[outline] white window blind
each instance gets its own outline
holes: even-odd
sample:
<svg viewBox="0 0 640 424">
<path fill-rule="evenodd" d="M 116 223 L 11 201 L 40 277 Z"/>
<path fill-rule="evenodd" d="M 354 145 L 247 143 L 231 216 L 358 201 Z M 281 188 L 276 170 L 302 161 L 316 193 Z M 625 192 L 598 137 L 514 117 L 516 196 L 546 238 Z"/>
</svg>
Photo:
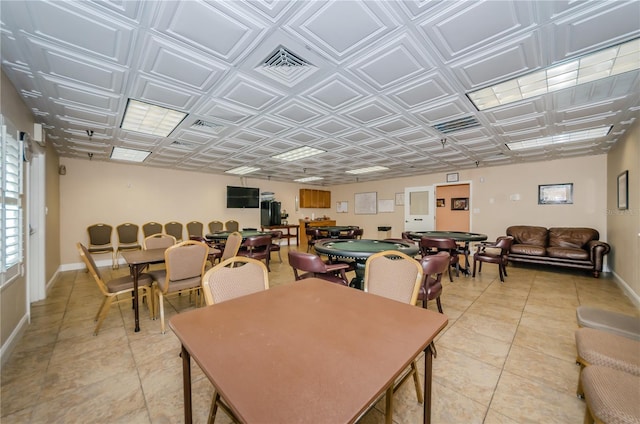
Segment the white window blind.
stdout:
<svg viewBox="0 0 640 424">
<path fill-rule="evenodd" d="M 22 252 L 22 233 L 21 229 L 22 211 L 21 199 L 22 179 L 22 142 L 11 134 L 6 125 L 2 125 L 2 141 L 0 149 L 0 185 L 2 189 L 0 224 L 0 269 L 2 273 L 0 284 L 4 284 L 19 274 L 21 263 L 23 259 Z"/>
</svg>

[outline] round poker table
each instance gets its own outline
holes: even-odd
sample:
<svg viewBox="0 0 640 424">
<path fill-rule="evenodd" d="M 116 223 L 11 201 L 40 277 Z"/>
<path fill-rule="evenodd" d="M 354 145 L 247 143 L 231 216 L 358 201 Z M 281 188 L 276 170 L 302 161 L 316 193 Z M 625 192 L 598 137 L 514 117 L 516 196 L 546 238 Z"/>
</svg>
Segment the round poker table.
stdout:
<svg viewBox="0 0 640 424">
<path fill-rule="evenodd" d="M 209 233 L 205 235 L 205 239 L 209 241 L 225 241 L 232 232 L 233 231 L 221 231 L 219 232 Z M 268 235 L 271 233 L 255 230 L 245 230 L 241 231 L 237 231 L 242 235 L 242 239 L 245 240 L 249 237 L 263 235 Z"/>
<path fill-rule="evenodd" d="M 323 239 L 318 241 L 313 245 L 317 253 L 325 254 L 331 259 L 352 259 L 356 266 L 355 270 L 356 274 L 355 278 L 351 281 L 350 285 L 359 289 L 363 289 L 365 264 L 369 256 L 375 253 L 387 250 L 396 250 L 411 256 L 415 256 L 419 250 L 418 246 L 410 242 L 361 239 Z"/>
<path fill-rule="evenodd" d="M 451 238 L 457 242 L 464 243 L 464 246 L 462 252 L 465 257 L 465 268 L 460 270 L 468 276 L 470 273 L 470 266 L 469 257 L 470 251 L 469 246 L 470 242 L 484 241 L 488 238 L 486 234 L 454 231 L 416 231 L 414 232 L 408 232 L 411 239 L 418 241 L 423 237 L 446 238 Z M 459 263 L 457 267 L 461 267 Z"/>
</svg>

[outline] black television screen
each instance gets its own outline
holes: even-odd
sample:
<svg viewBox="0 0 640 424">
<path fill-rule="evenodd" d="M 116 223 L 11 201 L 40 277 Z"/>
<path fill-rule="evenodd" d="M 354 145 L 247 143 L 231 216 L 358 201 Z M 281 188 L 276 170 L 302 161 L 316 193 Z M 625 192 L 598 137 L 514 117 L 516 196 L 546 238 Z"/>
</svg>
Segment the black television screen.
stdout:
<svg viewBox="0 0 640 424">
<path fill-rule="evenodd" d="M 227 186 L 226 207 L 229 208 L 259 208 L 259 188 Z"/>
</svg>

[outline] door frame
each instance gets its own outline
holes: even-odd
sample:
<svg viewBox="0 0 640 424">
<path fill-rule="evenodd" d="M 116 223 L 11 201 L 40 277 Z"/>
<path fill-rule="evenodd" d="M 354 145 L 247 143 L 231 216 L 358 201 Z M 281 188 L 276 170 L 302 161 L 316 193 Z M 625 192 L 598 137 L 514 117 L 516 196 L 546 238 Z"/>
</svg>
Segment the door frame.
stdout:
<svg viewBox="0 0 640 424">
<path fill-rule="evenodd" d="M 434 191 L 434 196 L 437 191 L 438 187 L 446 186 L 461 185 L 469 185 L 469 228 L 471 233 L 474 230 L 473 225 L 473 216 L 475 212 L 473 206 L 473 184 L 472 180 L 465 180 L 467 181 L 462 181 L 447 183 L 433 183 Z M 436 206 L 435 211 L 435 217 L 434 228 L 437 221 L 437 217 L 438 209 Z"/>
</svg>

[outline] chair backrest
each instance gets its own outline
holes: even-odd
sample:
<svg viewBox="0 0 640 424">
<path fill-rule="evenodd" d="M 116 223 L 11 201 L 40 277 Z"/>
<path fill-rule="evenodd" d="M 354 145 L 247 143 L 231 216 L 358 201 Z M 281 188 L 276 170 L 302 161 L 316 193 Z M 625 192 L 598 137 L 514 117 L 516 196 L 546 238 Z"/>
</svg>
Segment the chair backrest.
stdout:
<svg viewBox="0 0 640 424">
<path fill-rule="evenodd" d="M 203 237 L 203 229 L 204 227 L 202 222 L 196 221 L 192 221 L 186 224 L 187 232 L 187 233 L 190 239 L 193 236 Z"/>
<path fill-rule="evenodd" d="M 422 282 L 423 272 L 422 266 L 413 258 L 401 252 L 390 250 L 373 254 L 367 260 L 365 266 L 364 291 L 375 294 L 412 305 L 416 303 L 420 287 Z"/>
<path fill-rule="evenodd" d="M 89 247 L 100 247 L 102 246 L 107 247 L 111 245 L 112 226 L 107 224 L 101 223 L 91 225 L 87 228 L 89 239 Z"/>
<path fill-rule="evenodd" d="M 145 237 L 145 238 L 150 236 L 156 234 L 162 233 L 162 224 L 161 224 L 157 222 L 148 222 L 142 225 L 143 236 Z"/>
<path fill-rule="evenodd" d="M 175 221 L 171 221 L 173 222 L 166 223 L 164 226 L 165 233 L 174 236 L 177 241 L 182 241 L 183 239 L 183 224 Z"/>
<path fill-rule="evenodd" d="M 237 254 L 243 241 L 240 233 L 236 231 L 231 233 L 227 238 L 226 242 L 224 245 L 223 254 L 222 252 L 221 263 L 227 259 L 237 256 Z"/>
<path fill-rule="evenodd" d="M 212 233 L 216 232 L 223 231 L 224 227 L 224 224 L 220 221 L 212 221 L 208 223 L 209 232 Z"/>
<path fill-rule="evenodd" d="M 514 236 L 501 236 L 497 238 L 497 239 L 495 247 L 501 249 L 502 251 L 501 253 L 504 257 L 504 255 L 508 255 L 509 252 L 514 240 Z"/>
<path fill-rule="evenodd" d="M 187 240 L 166 248 L 165 254 L 166 274 L 166 283 L 162 288 L 165 293 L 169 291 L 171 283 L 180 282 L 187 280 L 193 280 L 193 287 L 200 285 L 205 269 L 206 262 L 209 252 L 209 247 L 204 243 L 194 240 Z"/>
<path fill-rule="evenodd" d="M 103 280 L 92 256 L 89 252 L 87 248 L 82 243 L 78 242 L 76 245 L 80 255 L 88 270 L 93 277 L 98 286 L 99 289 L 103 295 L 107 296 L 109 292 L 104 281 Z"/>
<path fill-rule="evenodd" d="M 441 237 L 443 238 L 435 237 L 421 237 L 419 244 L 420 249 L 422 256 L 436 253 L 439 251 L 448 251 L 451 256 L 457 255 L 457 251 L 458 247 L 457 243 L 451 238 Z"/>
<path fill-rule="evenodd" d="M 257 236 L 253 236 L 249 237 L 242 243 L 242 246 L 247 248 L 249 257 L 258 257 L 263 258 L 270 253 L 269 252 L 272 241 L 271 235 L 261 235 Z"/>
<path fill-rule="evenodd" d="M 230 220 L 225 222 L 225 227 L 226 231 L 239 231 L 239 224 L 237 221 L 233 220 Z"/>
<path fill-rule="evenodd" d="M 326 265 L 318 255 L 299 251 L 289 250 L 288 255 L 289 263 L 293 270 L 295 279 L 299 280 L 302 278 L 298 271 L 303 271 L 307 273 L 327 273 Z"/>
<path fill-rule="evenodd" d="M 130 245 L 138 245 L 138 238 L 139 226 L 135 224 L 131 223 L 124 223 L 117 226 L 118 242 L 119 246 Z"/>
<path fill-rule="evenodd" d="M 210 305 L 268 289 L 269 287 L 268 272 L 267 268 L 263 262 L 251 258 L 241 257 L 233 257 L 225 260 L 207 271 L 202 279 L 202 286 L 206 304 Z"/>
<path fill-rule="evenodd" d="M 431 300 L 430 295 L 433 293 L 438 293 L 442 290 L 442 285 L 441 281 L 443 273 L 447 271 L 450 261 L 450 256 L 448 252 L 443 251 L 436 254 L 423 256 L 419 261 L 420 264 L 423 270 L 423 275 L 422 290 L 429 300 Z"/>
<path fill-rule="evenodd" d="M 278 230 L 273 230 L 268 233 L 271 235 L 272 242 L 276 243 L 282 238 L 283 232 L 284 231 Z"/>
<path fill-rule="evenodd" d="M 147 250 L 152 249 L 167 248 L 176 244 L 176 239 L 172 236 L 167 234 L 159 233 L 146 237 L 144 240 L 143 248 Z"/>
<path fill-rule="evenodd" d="M 365 231 L 361 228 L 358 228 L 354 229 L 354 237 L 357 239 L 362 239 L 364 232 Z"/>
</svg>

